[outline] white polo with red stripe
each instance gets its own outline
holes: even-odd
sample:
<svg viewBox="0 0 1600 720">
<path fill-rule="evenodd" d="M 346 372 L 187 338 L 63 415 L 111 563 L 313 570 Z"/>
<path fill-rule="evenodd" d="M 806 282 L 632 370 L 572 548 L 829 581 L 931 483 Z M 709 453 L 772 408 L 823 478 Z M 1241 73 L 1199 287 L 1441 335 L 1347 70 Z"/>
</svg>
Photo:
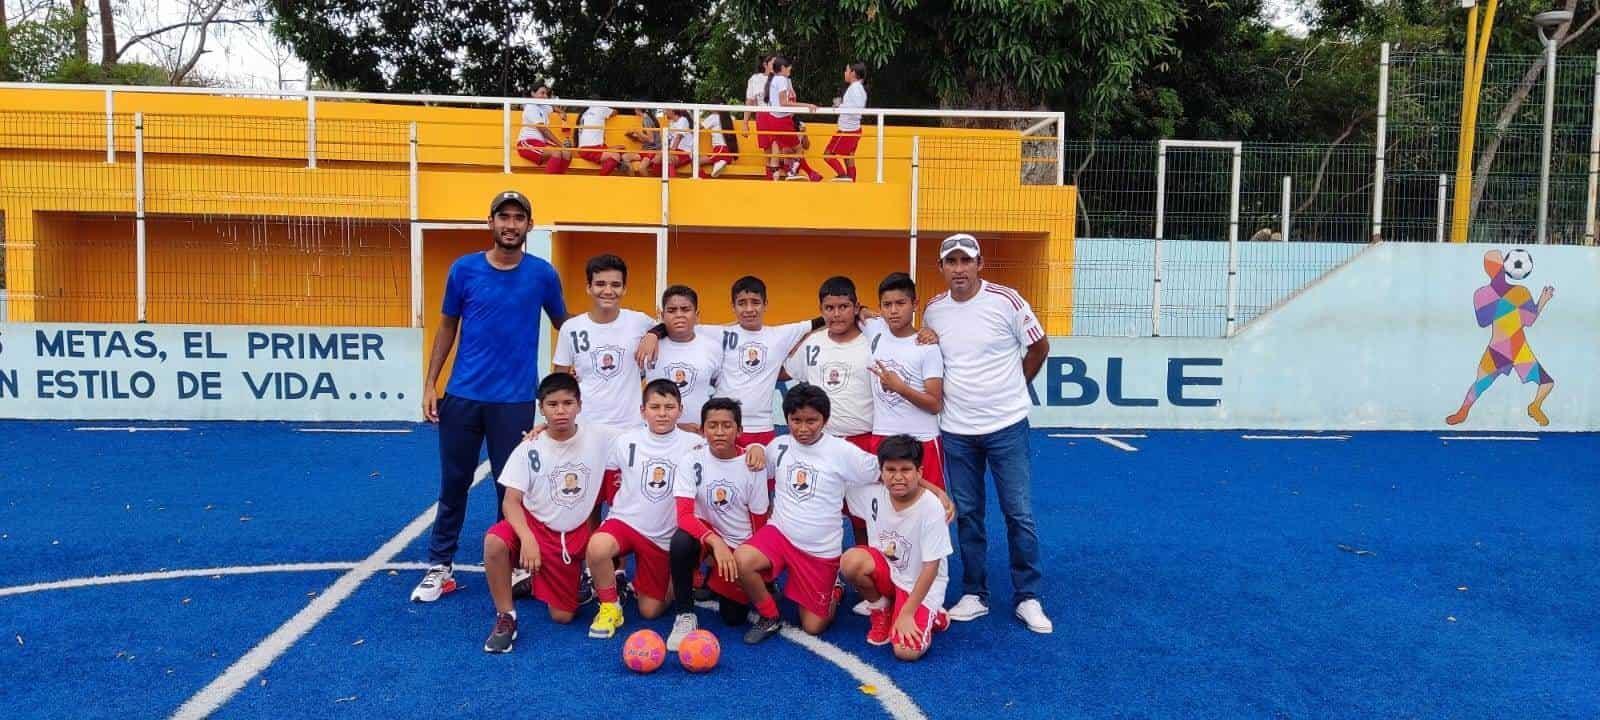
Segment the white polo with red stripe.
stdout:
<svg viewBox="0 0 1600 720">
<path fill-rule="evenodd" d="M 989 281 L 980 281 L 979 291 L 967 301 L 955 301 L 946 291 L 930 300 L 924 313 L 924 324 L 937 333 L 944 364 L 944 410 L 939 419 L 942 431 L 966 435 L 989 434 L 1026 419 L 1031 405 L 1021 362 L 1028 346 L 1046 337 L 1032 308 L 1015 290 Z"/>
</svg>

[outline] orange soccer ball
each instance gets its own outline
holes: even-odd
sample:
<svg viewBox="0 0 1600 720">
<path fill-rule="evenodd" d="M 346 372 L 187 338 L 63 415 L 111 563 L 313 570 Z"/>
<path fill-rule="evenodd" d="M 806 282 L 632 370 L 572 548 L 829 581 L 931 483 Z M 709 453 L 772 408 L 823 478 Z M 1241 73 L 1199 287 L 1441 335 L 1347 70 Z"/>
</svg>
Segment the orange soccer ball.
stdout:
<svg viewBox="0 0 1600 720">
<path fill-rule="evenodd" d="M 633 633 L 626 639 L 623 649 L 623 661 L 625 666 L 634 671 L 643 674 L 654 672 L 663 664 L 667 653 L 665 643 L 659 634 L 649 629 L 643 629 Z"/>
<path fill-rule="evenodd" d="M 705 673 L 716 667 L 720 658 L 720 645 L 716 637 L 706 630 L 695 630 L 686 635 L 679 646 L 678 656 L 684 668 L 692 673 Z"/>
</svg>

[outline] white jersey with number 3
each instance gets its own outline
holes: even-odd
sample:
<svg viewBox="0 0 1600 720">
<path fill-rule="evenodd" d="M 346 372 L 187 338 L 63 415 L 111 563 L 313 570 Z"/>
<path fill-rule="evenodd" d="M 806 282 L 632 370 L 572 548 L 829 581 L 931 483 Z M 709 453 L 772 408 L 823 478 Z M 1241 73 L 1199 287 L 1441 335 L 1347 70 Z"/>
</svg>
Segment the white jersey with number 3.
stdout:
<svg viewBox="0 0 1600 720">
<path fill-rule="evenodd" d="M 731 548 L 736 548 L 748 540 L 753 533 L 750 515 L 766 515 L 770 506 L 765 470 L 749 470 L 742 454 L 729 459 L 715 458 L 708 445 L 700 445 L 687 455 L 683 464 L 688 471 L 678 473 L 674 493 L 676 497 L 695 500 L 695 515 L 707 523 Z"/>
<path fill-rule="evenodd" d="M 555 441 L 548 432 L 533 441 L 524 441 L 511 452 L 497 481 L 502 485 L 523 492 L 523 505 L 534 518 L 556 532 L 568 532 L 587 522 L 599 496 L 607 461 L 617 431 L 599 424 L 583 424 L 567 441 Z"/>
</svg>

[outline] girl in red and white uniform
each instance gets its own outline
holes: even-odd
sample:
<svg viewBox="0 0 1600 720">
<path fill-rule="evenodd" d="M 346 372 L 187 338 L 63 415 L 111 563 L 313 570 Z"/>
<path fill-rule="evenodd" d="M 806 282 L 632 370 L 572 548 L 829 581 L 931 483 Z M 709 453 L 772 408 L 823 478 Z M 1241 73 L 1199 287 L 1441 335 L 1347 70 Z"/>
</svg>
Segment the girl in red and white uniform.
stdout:
<svg viewBox="0 0 1600 720">
<path fill-rule="evenodd" d="M 793 66 L 787 58 L 778 55 L 771 61 L 772 72 L 768 79 L 764 94 L 769 111 L 756 115 L 760 147 L 768 152 L 767 179 L 782 179 L 783 175 L 779 172 L 779 157 L 783 157 L 791 173 L 802 172 L 813 182 L 822 180 L 822 176 L 807 164 L 802 153 L 801 142 L 793 114 L 785 108 L 804 108 L 809 112 L 815 112 L 816 105 L 797 101 L 790 76 Z"/>
<path fill-rule="evenodd" d="M 620 147 L 608 146 L 605 141 L 605 125 L 607 120 L 615 114 L 614 108 L 602 106 L 593 106 L 585 110 L 582 114 L 578 131 L 578 157 L 598 165 L 602 176 L 611 175 L 619 165 L 633 160 L 634 156 L 622 153 Z"/>
<path fill-rule="evenodd" d="M 854 158 L 861 136 L 861 114 L 842 112 L 838 117 L 837 130 L 824 151 L 825 162 L 836 172 L 835 181 L 855 182 L 856 178 L 856 167 Z M 867 107 L 867 94 L 863 84 L 867 70 L 863 63 L 855 62 L 845 67 L 843 74 L 847 87 L 837 107 L 842 111 Z"/>
<path fill-rule="evenodd" d="M 702 130 L 710 134 L 711 149 L 709 153 L 701 156 L 700 161 L 701 166 L 711 166 L 709 171 L 701 169 L 701 177 L 718 177 L 726 167 L 737 159 L 739 150 L 737 135 L 724 130 L 732 130 L 733 126 L 730 114 L 726 111 L 706 113 L 701 120 Z"/>
<path fill-rule="evenodd" d="M 565 141 L 550 127 L 550 117 L 554 106 L 541 103 L 526 103 L 522 112 L 522 125 L 516 145 L 518 155 L 538 166 L 543 166 L 546 172 L 553 174 L 563 174 L 571 162 L 572 152 L 565 147 Z M 535 99 L 547 100 L 553 96 L 549 84 L 541 84 L 530 96 Z"/>
<path fill-rule="evenodd" d="M 680 168 L 691 164 L 693 147 L 697 140 L 693 132 L 691 116 L 688 111 L 673 109 L 666 109 L 665 114 L 669 124 L 666 153 L 670 160 L 670 174 L 676 175 Z M 651 175 L 654 164 L 660 161 L 662 151 L 652 152 L 642 152 L 642 175 Z"/>
<path fill-rule="evenodd" d="M 765 105 L 765 93 L 767 80 L 771 73 L 771 63 L 775 55 L 767 54 L 762 56 L 758 65 L 757 71 L 748 78 L 745 94 L 745 104 L 753 106 L 760 106 Z M 756 129 L 752 119 L 752 114 L 748 111 L 744 113 L 743 119 L 745 124 L 744 133 L 749 134 L 754 133 Z"/>
</svg>

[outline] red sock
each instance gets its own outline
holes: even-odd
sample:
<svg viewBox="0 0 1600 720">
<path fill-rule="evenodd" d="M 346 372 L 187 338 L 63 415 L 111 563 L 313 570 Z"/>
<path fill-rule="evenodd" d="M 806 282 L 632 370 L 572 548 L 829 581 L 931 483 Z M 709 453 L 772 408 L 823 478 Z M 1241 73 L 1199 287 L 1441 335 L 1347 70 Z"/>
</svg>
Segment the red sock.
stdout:
<svg viewBox="0 0 1600 720">
<path fill-rule="evenodd" d="M 605 176 L 612 174 L 619 164 L 617 160 L 608 158 L 608 159 L 603 160 L 600 169 L 600 175 Z"/>
<path fill-rule="evenodd" d="M 803 159 L 801 159 L 795 164 L 798 169 L 809 177 L 812 177 L 820 175 Z"/>
<path fill-rule="evenodd" d="M 755 608 L 762 618 L 773 619 L 779 617 L 779 612 L 775 600 L 769 595 L 762 601 L 755 603 Z"/>
<path fill-rule="evenodd" d="M 777 170 L 776 166 L 768 165 L 765 170 L 765 177 L 769 180 L 773 179 L 774 175 Z"/>
<path fill-rule="evenodd" d="M 833 169 L 838 176 L 848 176 L 849 172 L 842 162 L 836 158 L 829 157 L 824 159 L 829 167 Z"/>
<path fill-rule="evenodd" d="M 605 588 L 596 588 L 597 596 L 600 602 L 618 603 L 618 592 L 616 586 Z"/>
<path fill-rule="evenodd" d="M 851 164 L 846 166 L 847 170 L 847 174 L 849 178 L 854 182 L 857 178 L 857 170 L 855 165 Z"/>
<path fill-rule="evenodd" d="M 558 157 L 553 157 L 547 164 L 545 168 L 546 172 L 550 174 L 563 174 L 571 161 Z"/>
</svg>

